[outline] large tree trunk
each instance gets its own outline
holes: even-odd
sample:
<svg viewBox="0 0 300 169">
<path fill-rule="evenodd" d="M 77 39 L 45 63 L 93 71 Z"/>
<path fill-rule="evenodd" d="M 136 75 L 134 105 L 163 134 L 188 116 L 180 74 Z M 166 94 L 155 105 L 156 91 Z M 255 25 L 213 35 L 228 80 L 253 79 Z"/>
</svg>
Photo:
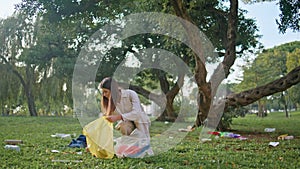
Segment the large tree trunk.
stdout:
<svg viewBox="0 0 300 169">
<path fill-rule="evenodd" d="M 9 108 L 5 107 L 2 103 L 1 105 L 2 111 L 2 116 L 8 116 L 10 111 Z"/>
<path fill-rule="evenodd" d="M 154 70 L 154 72 L 158 78 L 160 82 L 160 86 L 162 91 L 166 96 L 166 105 L 164 112 L 156 119 L 159 121 L 164 121 L 166 120 L 171 121 L 175 121 L 176 117 L 177 117 L 174 111 L 173 104 L 174 99 L 177 94 L 179 90 L 177 91 L 173 91 L 177 93 L 172 93 L 170 96 L 170 85 L 168 81 L 166 76 L 166 72 L 156 69 L 158 70 Z M 175 95 L 174 96 L 174 97 L 171 96 Z"/>
<path fill-rule="evenodd" d="M 230 69 L 233 65 L 236 59 L 236 39 L 238 20 L 238 0 L 230 0 L 230 8 L 228 16 L 227 40 L 226 43 L 226 53 L 225 53 L 223 62 L 219 65 L 212 76 L 211 81 L 213 88 L 213 95 L 214 97 L 218 87 L 225 78 L 227 78 L 230 73 Z M 218 127 L 219 130 L 223 130 L 227 126 L 222 124 L 221 117 L 224 111 L 222 105 L 220 106 L 212 106 L 212 108 L 209 119 L 210 119 L 211 123 L 208 124 L 208 127 L 212 127 L 213 128 Z"/>
<path fill-rule="evenodd" d="M 179 90 L 177 92 L 173 90 L 168 91 L 167 94 L 163 95 L 160 95 L 152 93 L 141 87 L 139 86 L 131 85 L 130 84 L 129 89 L 136 91 L 139 94 L 151 100 L 161 108 L 165 108 L 165 110 L 161 113 L 157 119 L 159 121 L 163 121 L 167 120 L 169 121 L 173 121 L 176 119 L 177 115 L 176 115 L 173 107 L 173 103 L 174 99 L 177 94 Z M 120 83 L 122 87 L 122 85 L 125 85 Z M 176 86 L 175 84 L 174 88 Z M 181 88 L 179 87 L 178 87 L 179 89 Z"/>
<path fill-rule="evenodd" d="M 184 75 L 182 74 L 178 76 L 178 79 L 176 83 L 172 88 L 171 90 L 167 91 L 166 95 L 166 99 L 167 99 L 165 112 L 160 115 L 157 120 L 162 120 L 175 121 L 177 117 L 174 110 L 173 103 L 175 98 L 183 84 L 184 79 Z M 164 80 L 166 81 L 167 79 L 165 78 Z M 164 117 L 165 116 L 167 117 Z"/>
<path fill-rule="evenodd" d="M 199 105 L 199 113 L 196 121 L 195 126 L 203 125 L 204 120 L 207 118 L 210 111 L 210 120 L 207 125 L 214 128 L 216 124 L 218 124 L 220 117 L 219 117 L 222 112 L 219 108 L 215 109 L 211 106 L 213 101 L 212 98 L 215 97 L 216 92 L 219 86 L 224 79 L 228 77 L 230 70 L 236 59 L 236 37 L 238 18 L 238 0 L 230 0 L 230 10 L 228 16 L 228 25 L 227 32 L 226 47 L 226 51 L 223 62 L 220 64 L 214 72 L 209 83 L 196 83 L 199 87 L 200 98 Z M 206 78 L 206 73 L 203 73 L 203 68 L 196 66 L 196 71 L 195 76 L 196 80 L 200 76 L 205 75 L 205 77 L 201 77 L 202 81 Z M 200 75 L 196 73 L 199 71 Z"/>
<path fill-rule="evenodd" d="M 166 103 L 165 109 L 159 116 L 156 120 L 159 121 L 167 121 L 174 122 L 176 120 L 177 116 L 175 113 L 173 106 L 173 100 L 169 98 Z"/>
<path fill-rule="evenodd" d="M 166 102 L 166 98 L 162 95 L 152 93 L 149 91 L 139 86 L 134 85 L 130 84 L 129 87 L 129 89 L 133 90 L 139 94 L 151 100 L 160 107 L 164 107 Z M 128 86 L 128 84 L 122 83 L 119 82 L 120 86 Z"/>
<path fill-rule="evenodd" d="M 162 78 L 159 78 L 162 89 L 162 91 L 166 94 L 164 95 L 160 95 L 154 94 L 143 88 L 139 86 L 131 85 L 129 85 L 129 88 L 135 91 L 139 94 L 140 94 L 146 98 L 148 98 L 153 101 L 160 107 L 165 109 L 161 115 L 157 118 L 157 120 L 162 121 L 168 120 L 169 121 L 174 121 L 177 117 L 176 113 L 175 113 L 173 105 L 174 99 L 178 93 L 183 84 L 184 80 L 184 75 L 179 75 L 176 84 L 170 89 L 169 90 L 170 87 L 168 83 L 166 78 L 160 77 Z M 122 86 L 128 86 L 127 84 L 119 83 L 121 87 Z"/>
<path fill-rule="evenodd" d="M 217 104 L 213 106 L 211 108 L 217 112 L 222 112 L 226 113 L 227 112 L 232 108 L 236 108 L 241 106 L 245 106 L 255 102 L 264 97 L 275 94 L 276 93 L 284 91 L 296 84 L 300 83 L 300 66 L 298 66 L 290 72 L 285 76 L 281 78 L 262 86 L 256 87 L 256 88 L 245 91 L 238 93 L 232 93 L 228 95 L 225 99 L 225 108 L 221 105 Z M 222 123 L 221 122 L 218 126 L 219 130 L 224 130 L 226 126 L 222 125 Z M 215 119 L 220 119 L 219 114 L 217 114 Z"/>
<path fill-rule="evenodd" d="M 28 106 L 29 112 L 31 116 L 37 116 L 36 108 L 35 103 L 34 97 L 33 95 L 32 84 L 33 86 L 32 82 L 34 78 L 33 77 L 30 67 L 27 66 L 26 69 L 27 82 L 24 87 L 25 92 L 27 97 Z"/>
<path fill-rule="evenodd" d="M 233 93 L 227 96 L 226 99 L 226 107 L 232 107 L 245 106 L 250 104 L 266 96 L 268 96 L 276 93 L 281 92 L 286 90 L 294 85 L 298 84 L 300 81 L 300 66 L 298 66 L 287 74 L 287 75 L 281 78 L 262 86 L 260 86 L 256 88 L 248 90 L 238 93 Z"/>
<path fill-rule="evenodd" d="M 0 58 L 7 64 L 9 68 L 12 72 L 12 73 L 16 75 L 20 81 L 24 89 L 27 100 L 29 112 L 31 116 L 37 116 L 37 114 L 36 110 L 34 97 L 32 91 L 32 81 L 33 77 L 31 75 L 30 71 L 30 67 L 27 66 L 26 68 L 27 84 L 21 74 L 14 68 L 14 66 L 9 63 L 6 59 L 6 58 L 1 55 L 0 54 Z"/>
<path fill-rule="evenodd" d="M 30 89 L 25 89 L 26 94 L 27 98 L 27 102 L 30 115 L 31 116 L 37 116 L 37 114 L 35 105 L 34 98 L 32 94 Z"/>
<path fill-rule="evenodd" d="M 199 111 L 196 122 L 195 126 L 199 126 L 203 124 L 204 120 L 208 117 L 209 110 L 211 109 L 211 112 L 224 112 L 228 111 L 229 107 L 233 107 L 245 106 L 250 104 L 258 100 L 263 97 L 285 90 L 293 85 L 299 83 L 300 79 L 299 71 L 299 67 L 290 72 L 287 76 L 263 86 L 236 94 L 231 94 L 227 96 L 225 104 L 225 108 L 221 106 L 217 105 L 212 106 L 212 99 L 220 83 L 229 75 L 231 66 L 233 65 L 236 59 L 236 37 L 238 17 L 238 0 L 230 0 L 230 9 L 228 17 L 228 27 L 227 34 L 226 51 L 223 62 L 218 67 L 212 76 L 211 81 L 206 83 L 206 77 L 205 58 L 199 57 L 194 54 L 195 62 L 196 60 L 195 75 L 196 82 L 199 90 L 199 102 Z M 174 8 L 176 15 L 184 19 L 193 23 L 186 10 L 181 0 L 171 0 L 172 4 Z M 197 49 L 202 50 L 201 43 L 197 43 L 197 35 L 193 35 L 189 34 L 189 39 L 192 45 L 198 45 Z M 220 119 L 220 114 L 210 113 L 212 117 L 211 119 Z M 185 27 L 188 32 L 194 32 L 189 30 L 189 28 Z M 222 72 L 224 73 L 222 76 Z"/>
<path fill-rule="evenodd" d="M 283 102 L 285 114 L 287 118 L 289 117 L 288 106 L 288 102 L 285 95 L 284 96 L 284 92 L 283 91 L 281 95 Z"/>
<path fill-rule="evenodd" d="M 183 74 L 179 74 L 178 77 L 178 79 L 175 85 L 170 89 L 170 86 L 167 80 L 166 73 L 163 72 L 159 70 L 158 75 L 160 81 L 160 85 L 163 92 L 165 93 L 166 97 L 166 108 L 164 112 L 156 119 L 160 121 L 165 120 L 166 120 L 174 122 L 176 120 L 177 116 L 174 110 L 173 103 L 175 98 L 183 84 L 184 80 L 184 76 Z"/>
<path fill-rule="evenodd" d="M 229 109 L 230 108 L 234 108 L 242 106 L 245 106 L 255 102 L 264 97 L 275 94 L 276 93 L 284 91 L 296 84 L 300 83 L 300 66 L 298 66 L 287 74 L 287 75 L 281 78 L 262 86 L 256 87 L 256 88 L 245 91 L 238 93 L 233 93 L 227 96 L 225 100 L 225 104 L 224 113 L 226 113 Z M 226 128 L 220 128 L 220 130 L 224 130 Z"/>
<path fill-rule="evenodd" d="M 264 105 L 262 101 L 260 100 L 258 100 L 258 115 L 257 113 L 258 117 L 264 117 Z"/>
<path fill-rule="evenodd" d="M 187 26 L 183 25 L 187 33 L 189 43 L 192 47 L 193 49 L 193 53 L 192 53 L 196 63 L 194 76 L 197 84 L 199 93 L 198 100 L 198 104 L 199 110 L 196 122 L 197 122 L 196 126 L 198 126 L 202 124 L 206 118 L 210 108 L 212 95 L 211 88 L 211 84 L 206 81 L 207 73 L 207 71 L 205 65 L 205 58 L 202 54 L 203 48 L 202 44 L 200 40 L 200 33 Z M 188 13 L 183 3 L 183 1 L 179 0 L 172 0 L 171 2 L 175 12 L 177 16 L 182 18 L 192 23 L 194 23 L 193 22 Z"/>
<path fill-rule="evenodd" d="M 29 78 L 27 82 L 27 84 L 21 75 L 18 71 L 14 69 L 12 70 L 14 74 L 18 77 L 24 89 L 25 94 L 27 98 L 27 103 L 30 115 L 31 116 L 37 116 L 37 114 L 36 110 L 34 97 L 32 93 L 31 83 L 31 79 L 28 76 L 29 73 L 27 69 L 28 69 L 30 68 L 26 68 L 27 79 L 28 78 Z"/>
</svg>

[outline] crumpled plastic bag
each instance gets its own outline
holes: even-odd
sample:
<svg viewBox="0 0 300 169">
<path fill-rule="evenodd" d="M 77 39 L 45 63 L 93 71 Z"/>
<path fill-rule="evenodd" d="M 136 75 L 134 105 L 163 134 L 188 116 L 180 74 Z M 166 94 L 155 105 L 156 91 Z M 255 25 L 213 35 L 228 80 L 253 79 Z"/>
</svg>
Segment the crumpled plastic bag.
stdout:
<svg viewBox="0 0 300 169">
<path fill-rule="evenodd" d="M 114 148 L 113 143 L 114 145 L 113 138 L 113 123 L 109 122 L 104 116 L 93 121 L 86 125 L 83 129 L 83 133 L 86 137 L 87 145 L 87 147 L 90 153 L 94 156 L 105 159 L 110 159 L 114 157 Z"/>
<path fill-rule="evenodd" d="M 125 135 L 116 139 L 115 152 L 117 156 L 117 157 L 122 158 L 122 157 L 139 158 L 143 158 L 148 152 L 148 155 L 151 148 L 150 149 L 150 144 L 149 139 L 147 139 L 146 135 L 136 128 L 133 131 L 131 134 L 127 136 Z"/>
</svg>

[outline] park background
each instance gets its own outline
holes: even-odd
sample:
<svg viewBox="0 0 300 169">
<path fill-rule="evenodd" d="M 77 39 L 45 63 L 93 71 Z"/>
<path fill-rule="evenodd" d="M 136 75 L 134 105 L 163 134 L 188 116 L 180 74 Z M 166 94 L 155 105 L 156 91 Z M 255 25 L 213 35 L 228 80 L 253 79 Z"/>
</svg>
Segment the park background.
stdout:
<svg viewBox="0 0 300 169">
<path fill-rule="evenodd" d="M 72 103 L 70 100 L 70 94 L 56 92 L 66 84 L 57 80 L 47 82 L 58 88 L 55 92 L 52 87 L 39 89 L 47 92 L 36 94 L 43 95 L 38 103 L 38 118 L 30 117 L 26 105 L 25 98 L 19 83 L 10 83 L 19 81 L 9 76 L 2 83 L 8 82 L 1 91 L 2 115 L 11 117 L 1 117 L 2 139 L 21 139 L 25 142 L 21 146 L 21 152 L 8 151 L 2 148 L 1 153 L 5 162 L 2 167 L 23 168 L 29 168 L 33 166 L 51 168 L 57 166 L 81 167 L 87 165 L 91 167 L 119 167 L 123 165 L 124 168 L 179 168 L 183 167 L 204 168 L 226 167 L 231 168 L 260 168 L 267 167 L 274 168 L 281 166 L 280 168 L 296 168 L 300 164 L 296 161 L 299 156 L 299 134 L 296 129 L 299 128 L 299 114 L 297 110 L 298 97 L 293 95 L 299 91 L 296 87 L 276 94 L 247 106 L 228 117 L 230 125 L 227 131 L 236 132 L 248 138 L 245 142 L 237 139 L 221 138 L 214 139 L 210 143 L 200 143 L 199 136 L 200 127 L 194 132 L 189 133 L 185 140 L 173 149 L 154 158 L 137 159 L 116 159 L 109 161 L 92 158 L 81 149 L 69 149 L 65 147 L 71 140 L 61 140 L 48 137 L 52 134 L 61 132 L 74 134 L 73 138 L 79 135 L 82 128 L 72 112 Z M 291 54 L 299 48 L 299 31 L 292 32 L 289 28 L 286 34 L 280 34 L 275 21 L 279 14 L 277 1 L 269 2 L 250 4 L 244 4 L 240 2 L 241 8 L 249 10 L 246 16 L 257 20 L 258 32 L 263 37 L 259 40 L 268 52 L 252 54 L 246 59 L 238 58 L 235 63 L 233 73 L 228 77 L 229 89 L 238 92 L 254 86 L 266 84 L 270 81 L 285 75 L 293 66 L 286 66 L 288 62 L 278 65 L 286 68 L 284 72 L 277 72 L 276 68 L 270 71 L 276 72 L 273 79 L 265 78 L 271 73 L 265 70 L 253 75 L 253 71 L 245 72 L 245 66 L 254 63 L 264 64 L 268 68 L 274 66 L 274 62 L 279 63 L 278 60 L 267 64 L 264 59 L 271 60 L 268 53 L 276 53 L 276 51 L 285 51 Z M 267 144 L 272 141 L 278 141 L 277 137 L 283 134 L 293 135 L 296 139 L 290 140 L 280 140 L 279 147 L 271 147 Z M 160 128 L 167 127 L 171 123 L 153 121 L 152 136 L 160 134 Z M 12 5 L 5 6 L 8 0 L 1 5 L 6 10 L 1 10 L 3 18 L 10 16 L 12 12 Z M 250 84 L 251 78 L 247 80 L 247 77 L 259 76 L 262 72 L 266 73 L 259 78 L 267 80 L 247 86 L 243 84 Z M 275 133 L 265 133 L 264 128 L 277 128 Z M 264 112 L 263 118 L 256 117 L 259 110 Z M 50 151 L 54 149 L 59 149 L 60 153 L 56 154 Z M 285 58 L 297 58 L 297 54 L 292 55 Z M 45 109 L 44 100 L 50 101 Z M 172 166 L 165 162 L 169 160 L 173 162 Z M 67 160 L 64 162 L 55 162 L 56 159 L 61 160 Z M 181 101 L 180 98 L 174 107 L 178 106 Z M 149 104 L 144 98 L 142 103 Z M 294 67 L 299 65 L 296 59 Z M 227 160 L 228 154 L 233 160 Z M 4 95 L 5 91 L 12 92 Z M 84 155 L 76 154 L 81 151 Z M 254 65 L 252 69 L 258 69 Z M 66 99 L 61 102 L 61 98 Z M 32 159 L 36 159 L 33 163 Z"/>
</svg>

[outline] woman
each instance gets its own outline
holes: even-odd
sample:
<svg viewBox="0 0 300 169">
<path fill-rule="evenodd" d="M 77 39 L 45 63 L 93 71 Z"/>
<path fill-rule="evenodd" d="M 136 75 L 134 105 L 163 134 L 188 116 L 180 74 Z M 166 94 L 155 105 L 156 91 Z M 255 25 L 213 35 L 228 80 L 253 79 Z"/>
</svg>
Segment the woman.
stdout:
<svg viewBox="0 0 300 169">
<path fill-rule="evenodd" d="M 119 121 L 118 125 L 115 127 L 119 127 L 121 132 L 124 137 L 116 143 L 123 144 L 127 139 L 131 139 L 131 143 L 134 138 L 139 144 L 139 141 L 146 141 L 148 145 L 148 148 L 143 150 L 149 155 L 153 155 L 153 151 L 150 147 L 150 139 L 149 128 L 151 123 L 149 118 L 142 108 L 139 98 L 136 92 L 132 90 L 128 89 L 120 89 L 116 81 L 110 77 L 108 77 L 103 79 L 99 85 L 99 87 L 102 91 L 101 107 L 103 112 L 105 116 L 108 121 L 113 123 Z M 126 152 L 123 145 L 124 152 L 121 150 L 117 150 L 117 156 L 126 156 L 131 157 L 129 156 L 133 154 Z M 137 152 L 136 148 L 133 152 Z M 119 148 L 121 146 L 115 145 Z M 139 132 L 141 134 L 136 134 Z M 132 145 L 131 149 L 132 151 Z"/>
</svg>

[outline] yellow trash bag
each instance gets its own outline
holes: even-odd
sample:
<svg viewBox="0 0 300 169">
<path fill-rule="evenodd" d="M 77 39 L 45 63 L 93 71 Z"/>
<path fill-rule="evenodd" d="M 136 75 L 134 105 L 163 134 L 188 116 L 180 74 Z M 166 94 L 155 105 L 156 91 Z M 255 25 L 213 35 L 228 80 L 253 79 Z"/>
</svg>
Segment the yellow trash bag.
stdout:
<svg viewBox="0 0 300 169">
<path fill-rule="evenodd" d="M 104 116 L 93 121 L 86 125 L 83 129 L 83 133 L 86 137 L 87 142 L 87 146 L 89 150 L 92 155 L 98 157 L 98 158 L 109 159 L 113 158 L 114 154 L 113 139 L 113 123 L 109 122 Z"/>
</svg>

